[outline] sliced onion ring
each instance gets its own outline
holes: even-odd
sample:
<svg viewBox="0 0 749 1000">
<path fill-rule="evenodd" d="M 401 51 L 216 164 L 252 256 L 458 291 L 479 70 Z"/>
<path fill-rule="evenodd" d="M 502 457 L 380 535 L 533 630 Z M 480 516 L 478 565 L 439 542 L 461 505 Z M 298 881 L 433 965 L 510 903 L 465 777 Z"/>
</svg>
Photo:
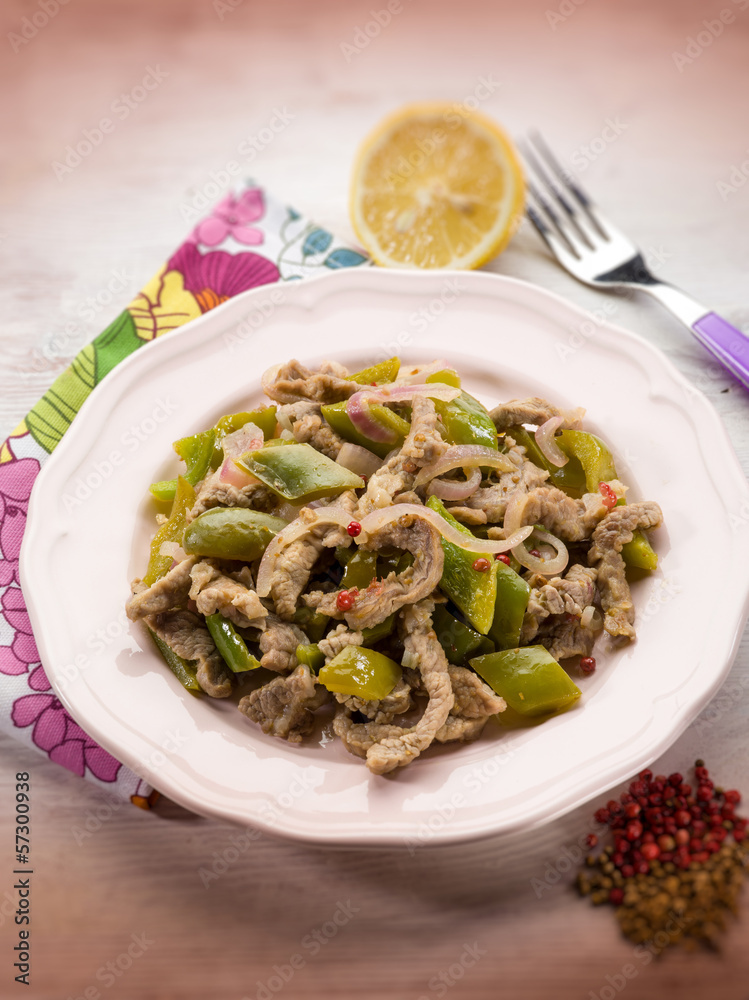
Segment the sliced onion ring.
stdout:
<svg viewBox="0 0 749 1000">
<path fill-rule="evenodd" d="M 239 489 L 260 482 L 255 476 L 239 468 L 236 464 L 234 458 L 226 458 L 222 466 L 219 475 L 220 482 L 234 486 Z"/>
<path fill-rule="evenodd" d="M 372 452 L 365 448 L 350 442 L 345 442 L 342 446 L 336 460 L 337 463 L 358 475 L 369 477 L 383 465 L 383 460 Z"/>
<path fill-rule="evenodd" d="M 447 449 L 441 457 L 420 470 L 413 484 L 417 487 L 453 469 L 459 468 L 492 467 L 501 472 L 517 471 L 517 467 L 508 456 L 488 447 L 475 445 L 456 445 Z"/>
<path fill-rule="evenodd" d="M 256 591 L 259 597 L 267 597 L 270 592 L 271 580 L 276 561 L 282 550 L 294 541 L 314 528 L 323 525 L 338 525 L 346 529 L 353 519 L 352 514 L 340 507 L 330 506 L 311 510 L 307 508 L 302 508 L 300 515 L 277 534 L 268 545 L 262 557 L 258 571 Z M 358 543 L 367 537 L 364 528 L 357 538 Z"/>
<path fill-rule="evenodd" d="M 372 403 L 386 404 L 390 403 L 409 402 L 416 396 L 425 395 L 437 400 L 450 401 L 460 395 L 461 389 L 441 384 L 431 384 L 398 385 L 392 382 L 381 386 L 364 389 L 355 393 L 347 400 L 346 411 L 353 424 L 360 432 L 372 440 L 382 443 L 395 443 L 397 436 L 372 418 L 369 409 Z"/>
<path fill-rule="evenodd" d="M 403 385 L 419 383 L 423 383 L 426 377 L 441 371 L 450 370 L 454 370 L 446 359 L 439 359 L 424 365 L 405 366 L 406 374 L 399 374 L 395 381 L 394 385 Z"/>
<path fill-rule="evenodd" d="M 569 461 L 569 457 L 562 452 L 554 439 L 555 433 L 565 421 L 564 417 L 560 415 L 550 418 L 537 428 L 535 435 L 535 441 L 543 455 L 552 465 L 561 468 Z"/>
<path fill-rule="evenodd" d="M 595 632 L 600 631 L 603 627 L 603 617 L 600 611 L 594 605 L 590 605 L 583 610 L 580 620 L 581 627 Z"/>
<path fill-rule="evenodd" d="M 549 559 L 533 556 L 529 552 L 524 541 L 512 547 L 512 553 L 521 565 L 535 573 L 541 574 L 548 577 L 557 575 L 565 569 L 569 560 L 569 553 L 563 541 L 545 530 L 537 527 L 531 527 L 531 534 L 538 537 L 540 542 L 550 545 L 556 551 L 556 555 Z"/>
<path fill-rule="evenodd" d="M 523 527 L 504 540 L 489 540 L 477 538 L 459 530 L 449 523 L 436 512 L 425 506 L 407 503 L 399 503 L 371 512 L 361 520 L 362 533 L 370 534 L 380 530 L 389 523 L 409 514 L 427 521 L 434 527 L 445 540 L 467 551 L 479 554 L 499 554 L 519 545 L 534 531 L 532 526 Z M 361 535 L 355 541 L 361 542 Z"/>
<path fill-rule="evenodd" d="M 436 478 L 431 481 L 428 490 L 429 495 L 434 495 L 442 499 L 453 501 L 466 499 L 475 493 L 481 482 L 481 468 L 475 467 L 464 481 Z"/>
</svg>

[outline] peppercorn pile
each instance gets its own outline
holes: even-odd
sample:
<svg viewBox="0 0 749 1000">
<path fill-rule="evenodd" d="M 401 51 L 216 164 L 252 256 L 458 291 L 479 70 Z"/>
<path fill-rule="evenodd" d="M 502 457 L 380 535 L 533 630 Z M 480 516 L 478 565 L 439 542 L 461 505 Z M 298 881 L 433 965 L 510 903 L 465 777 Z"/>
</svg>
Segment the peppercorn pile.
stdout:
<svg viewBox="0 0 749 1000">
<path fill-rule="evenodd" d="M 696 789 L 686 783 L 680 773 L 654 776 L 649 768 L 641 772 L 618 801 L 613 799 L 595 813 L 596 821 L 609 827 L 614 841 L 597 855 L 590 854 L 577 880 L 578 890 L 596 905 L 608 903 L 617 908 L 617 918 L 624 935 L 635 943 L 646 943 L 657 954 L 678 941 L 695 948 L 699 943 L 715 949 L 729 913 L 736 913 L 737 901 L 749 859 L 749 841 L 746 836 L 747 820 L 734 814 L 741 797 L 738 791 L 715 787 L 702 760 L 695 763 Z M 590 834 L 587 843 L 592 848 L 598 844 L 598 836 Z"/>
</svg>

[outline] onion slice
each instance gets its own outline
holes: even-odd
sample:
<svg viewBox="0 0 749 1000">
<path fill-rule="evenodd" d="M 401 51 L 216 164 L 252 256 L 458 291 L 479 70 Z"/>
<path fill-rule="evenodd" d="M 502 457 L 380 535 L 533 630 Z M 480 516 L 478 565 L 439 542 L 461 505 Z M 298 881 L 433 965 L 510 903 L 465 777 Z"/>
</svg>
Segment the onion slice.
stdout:
<svg viewBox="0 0 749 1000">
<path fill-rule="evenodd" d="M 428 375 L 447 370 L 454 370 L 445 358 L 434 361 L 424 365 L 416 366 L 405 366 L 407 370 L 407 374 L 399 374 L 395 381 L 394 385 L 406 385 L 410 384 L 423 383 Z"/>
<path fill-rule="evenodd" d="M 477 466 L 464 481 L 436 478 L 431 481 L 428 490 L 429 495 L 434 495 L 442 499 L 453 501 L 466 499 L 475 493 L 481 482 L 481 471 Z"/>
<path fill-rule="evenodd" d="M 566 420 L 562 415 L 549 418 L 535 431 L 535 441 L 544 457 L 553 465 L 560 468 L 567 464 L 569 457 L 562 452 L 554 439 L 555 433 Z"/>
<path fill-rule="evenodd" d="M 417 487 L 453 469 L 459 468 L 492 467 L 501 472 L 517 471 L 517 467 L 508 456 L 488 447 L 475 445 L 456 445 L 447 449 L 441 457 L 420 470 L 413 484 Z"/>
<path fill-rule="evenodd" d="M 378 531 L 391 522 L 409 514 L 427 521 L 434 527 L 445 540 L 467 551 L 479 554 L 496 554 L 504 552 L 517 546 L 533 532 L 533 526 L 523 527 L 504 540 L 490 540 L 477 538 L 459 530 L 449 523 L 436 512 L 425 506 L 407 503 L 399 503 L 371 512 L 361 520 L 362 533 L 371 534 Z M 361 534 L 356 540 L 360 542 L 362 538 Z"/>
<path fill-rule="evenodd" d="M 569 560 L 569 554 L 564 542 L 551 533 L 537 527 L 531 527 L 531 534 L 538 537 L 539 541 L 549 545 L 555 549 L 556 555 L 548 559 L 531 555 L 526 546 L 524 541 L 512 547 L 512 553 L 521 565 L 535 573 L 539 573 L 547 577 L 557 575 L 565 569 Z"/>
<path fill-rule="evenodd" d="M 260 482 L 255 476 L 239 468 L 236 464 L 233 458 L 226 458 L 222 466 L 219 474 L 219 478 L 222 483 L 226 483 L 240 489 Z"/>
<path fill-rule="evenodd" d="M 372 418 L 369 409 L 372 403 L 400 403 L 412 401 L 414 397 L 422 395 L 449 402 L 460 395 L 461 389 L 441 384 L 415 384 L 401 385 L 394 383 L 388 383 L 381 386 L 364 389 L 355 393 L 347 400 L 346 411 L 354 426 L 363 434 L 372 440 L 382 443 L 396 443 L 396 434 L 390 431 Z"/>
<path fill-rule="evenodd" d="M 365 448 L 346 441 L 342 446 L 336 460 L 338 464 L 360 476 L 369 477 L 382 466 L 383 460 L 372 452 Z"/>
<path fill-rule="evenodd" d="M 277 559 L 283 549 L 318 526 L 337 525 L 346 529 L 354 518 L 352 514 L 340 507 L 330 506 L 311 510 L 307 508 L 302 508 L 300 515 L 277 534 L 268 545 L 262 557 L 258 571 L 256 591 L 259 597 L 267 597 L 270 592 L 271 580 Z M 362 541 L 367 537 L 364 528 L 356 541 Z"/>
<path fill-rule="evenodd" d="M 235 458 L 249 451 L 253 451 L 262 447 L 264 442 L 264 435 L 261 429 L 251 422 L 244 425 L 237 430 L 225 436 L 220 443 L 225 458 Z"/>
</svg>

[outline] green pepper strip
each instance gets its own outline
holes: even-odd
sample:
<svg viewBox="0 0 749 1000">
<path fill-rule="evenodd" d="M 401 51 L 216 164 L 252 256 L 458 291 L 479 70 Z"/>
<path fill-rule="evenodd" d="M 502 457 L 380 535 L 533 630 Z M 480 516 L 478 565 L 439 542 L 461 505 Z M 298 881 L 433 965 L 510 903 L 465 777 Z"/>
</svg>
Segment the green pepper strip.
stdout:
<svg viewBox="0 0 749 1000">
<path fill-rule="evenodd" d="M 325 657 L 318 644 L 312 643 L 310 644 L 299 644 L 296 649 L 296 657 L 299 663 L 309 666 L 312 671 L 316 673 L 325 665 Z"/>
<path fill-rule="evenodd" d="M 478 653 L 488 653 L 494 651 L 494 643 L 450 614 L 443 605 L 437 605 L 433 614 L 433 628 L 449 662 L 455 665 L 465 665 L 471 654 Z"/>
<path fill-rule="evenodd" d="M 338 494 L 346 490 L 363 488 L 364 480 L 335 462 L 308 444 L 295 444 L 285 446 L 267 447 L 246 453 L 235 461 L 238 466 L 258 478 L 275 493 L 284 499 L 295 503 L 304 502 Z"/>
<path fill-rule="evenodd" d="M 479 445 L 497 450 L 498 441 L 496 428 L 486 408 L 475 398 L 464 391 L 451 402 L 436 400 L 435 404 L 438 414 L 442 416 L 443 426 L 446 440 L 452 444 L 460 444 Z"/>
<path fill-rule="evenodd" d="M 209 469 L 214 450 L 215 431 L 213 429 L 175 441 L 173 447 L 178 456 L 186 462 L 185 480 L 194 486 L 204 478 Z M 150 485 L 149 490 L 156 499 L 163 502 L 173 500 L 176 494 L 177 478 L 171 480 L 157 482 Z"/>
<path fill-rule="evenodd" d="M 293 618 L 293 622 L 303 630 L 312 643 L 316 643 L 323 638 L 331 618 L 305 606 L 296 608 Z"/>
<path fill-rule="evenodd" d="M 362 630 L 363 640 L 362 645 L 369 648 L 378 642 L 390 636 L 394 631 L 396 616 L 395 611 L 382 622 Z"/>
<path fill-rule="evenodd" d="M 400 360 L 397 356 L 387 360 L 348 376 L 348 380 L 364 385 L 381 384 L 391 383 L 397 378 L 400 367 Z"/>
<path fill-rule="evenodd" d="M 158 529 L 151 543 L 149 563 L 143 581 L 147 586 L 151 586 L 168 572 L 173 562 L 172 556 L 161 555 L 161 546 L 166 542 L 176 542 L 181 545 L 185 527 L 187 511 L 195 504 L 195 492 L 192 486 L 184 477 L 180 476 L 177 481 L 177 489 L 169 519 Z"/>
<path fill-rule="evenodd" d="M 476 671 L 511 708 L 524 715 L 534 716 L 562 710 L 572 704 L 581 696 L 581 692 L 563 668 L 554 660 L 543 646 L 530 646 L 498 652 L 472 659 L 470 664 Z"/>
<path fill-rule="evenodd" d="M 206 624 L 217 648 L 227 666 L 235 673 L 240 673 L 255 669 L 262 665 L 249 651 L 244 639 L 237 632 L 232 622 L 219 613 L 206 616 Z"/>
<path fill-rule="evenodd" d="M 274 436 L 277 423 L 276 418 L 277 407 L 275 405 L 261 407 L 255 410 L 222 416 L 217 422 L 214 429 L 216 436 L 214 450 L 210 466 L 215 469 L 223 462 L 223 449 L 222 444 L 223 438 L 249 423 L 253 424 L 261 430 L 266 441 Z"/>
<path fill-rule="evenodd" d="M 644 532 L 638 529 L 633 534 L 633 539 L 622 547 L 622 556 L 627 566 L 634 568 L 650 571 L 656 570 L 658 563 L 658 557 Z"/>
<path fill-rule="evenodd" d="M 215 507 L 204 511 L 186 527 L 182 541 L 185 552 L 210 558 L 240 560 L 250 562 L 261 557 L 271 540 L 287 525 L 286 521 L 268 514 L 246 508 L 234 507 Z"/>
<path fill-rule="evenodd" d="M 346 400 L 338 403 L 323 405 L 321 409 L 323 416 L 333 430 L 346 440 L 370 450 L 382 459 L 392 450 L 402 445 L 410 429 L 410 423 L 381 403 L 372 403 L 369 407 L 369 416 L 391 433 L 392 442 L 376 442 L 365 436 L 353 425 L 346 409 Z"/>
<path fill-rule="evenodd" d="M 449 369 L 444 369 L 427 376 L 425 379 L 425 384 L 438 383 L 449 385 L 457 388 L 461 388 L 461 381 L 459 376 L 455 370 Z"/>
<path fill-rule="evenodd" d="M 530 594 L 530 585 L 514 570 L 500 561 L 495 561 L 495 569 L 497 584 L 497 592 L 494 619 L 488 635 L 495 642 L 497 649 L 502 650 L 518 646 L 524 617 Z"/>
<path fill-rule="evenodd" d="M 363 591 L 377 576 L 377 553 L 358 549 L 347 563 L 341 582 L 341 589 L 350 589 L 357 588 Z"/>
<path fill-rule="evenodd" d="M 618 478 L 612 455 L 606 444 L 597 436 L 585 431 L 570 429 L 565 429 L 556 436 L 555 440 L 561 451 L 572 459 L 577 459 L 583 470 L 587 492 L 598 492 L 600 482 L 606 482 Z"/>
<path fill-rule="evenodd" d="M 195 668 L 187 661 L 174 652 L 150 627 L 148 631 L 156 646 L 169 667 L 183 686 L 192 693 L 200 692 L 201 688 L 197 681 Z"/>
<path fill-rule="evenodd" d="M 524 447 L 528 458 L 533 464 L 542 469 L 546 469 L 550 473 L 548 482 L 574 498 L 580 498 L 586 490 L 586 480 L 585 473 L 579 459 L 573 456 L 563 467 L 559 468 L 548 461 L 536 444 L 535 435 L 530 433 L 523 426 L 513 426 L 506 433 L 515 440 L 516 444 Z"/>
<path fill-rule="evenodd" d="M 320 682 L 331 691 L 359 697 L 365 700 L 380 700 L 388 695 L 393 689 L 401 676 L 401 666 L 383 654 L 371 649 L 354 646 L 346 646 L 320 670 L 319 677 Z"/>
<path fill-rule="evenodd" d="M 481 554 L 467 551 L 442 538 L 441 542 L 444 553 L 444 565 L 440 588 L 457 606 L 471 625 L 481 634 L 486 635 L 489 631 L 494 617 L 497 591 L 495 561 L 491 553 Z M 473 538 L 472 532 L 453 517 L 436 496 L 430 496 L 426 505 L 438 513 L 458 530 Z M 489 569 L 482 572 L 473 568 L 477 559 L 485 559 L 489 564 Z"/>
</svg>

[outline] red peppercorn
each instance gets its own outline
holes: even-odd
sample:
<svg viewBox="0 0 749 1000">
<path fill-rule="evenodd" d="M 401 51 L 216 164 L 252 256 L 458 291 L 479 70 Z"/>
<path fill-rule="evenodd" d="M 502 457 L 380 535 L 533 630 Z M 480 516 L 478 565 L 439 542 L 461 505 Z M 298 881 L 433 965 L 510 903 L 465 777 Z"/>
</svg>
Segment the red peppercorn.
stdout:
<svg viewBox="0 0 749 1000">
<path fill-rule="evenodd" d="M 598 843 L 598 838 L 596 834 L 591 833 L 586 836 L 586 845 L 590 848 L 595 847 Z"/>
<path fill-rule="evenodd" d="M 734 841 L 738 842 L 742 842 L 746 837 L 746 833 L 744 829 L 735 829 L 733 832 Z"/>
<path fill-rule="evenodd" d="M 682 783 L 679 787 L 679 791 L 681 795 L 686 797 L 690 795 L 692 791 L 692 786 L 686 783 Z"/>
<path fill-rule="evenodd" d="M 675 772 L 668 776 L 669 783 L 673 786 L 677 787 L 681 785 L 683 781 L 683 777 L 679 772 Z"/>
<path fill-rule="evenodd" d="M 617 838 L 615 841 L 615 850 L 620 853 L 625 854 L 629 851 L 630 847 L 629 841 L 623 838 Z"/>
<path fill-rule="evenodd" d="M 720 848 L 720 844 L 716 839 L 711 839 L 705 843 L 705 849 L 711 853 L 717 852 Z"/>
<path fill-rule="evenodd" d="M 652 778 L 652 771 L 649 769 L 645 769 L 639 773 L 639 778 L 645 782 L 649 782 Z"/>
<path fill-rule="evenodd" d="M 735 814 L 734 811 L 734 806 L 731 804 L 726 804 L 721 810 L 721 815 L 723 819 L 733 819 Z"/>
<path fill-rule="evenodd" d="M 495 559 L 502 562 L 509 567 L 511 564 L 511 560 L 509 556 L 505 553 L 496 553 Z"/>
<path fill-rule="evenodd" d="M 596 659 L 593 657 L 581 657 L 579 665 L 584 675 L 589 675 L 596 671 Z"/>
<path fill-rule="evenodd" d="M 536 558 L 540 558 L 540 551 L 536 549 L 533 549 L 528 553 L 532 556 Z"/>
<path fill-rule="evenodd" d="M 634 801 L 634 797 L 628 793 L 623 793 L 620 797 L 620 801 L 623 805 Z"/>
<path fill-rule="evenodd" d="M 624 813 L 627 817 L 633 819 L 637 817 L 641 812 L 641 807 L 638 803 L 634 802 L 630 802 L 625 805 Z"/>
<path fill-rule="evenodd" d="M 695 836 L 700 836 L 705 833 L 707 828 L 707 824 L 702 819 L 696 819 L 692 824 L 692 830 Z"/>
<path fill-rule="evenodd" d="M 480 557 L 473 562 L 473 569 L 478 572 L 486 572 L 490 567 L 490 562 L 486 558 Z"/>
<path fill-rule="evenodd" d="M 676 846 L 675 839 L 667 834 L 659 836 L 657 843 L 661 851 L 670 852 L 674 850 Z"/>
<path fill-rule="evenodd" d="M 685 829 L 679 829 L 674 836 L 674 839 L 677 845 L 681 846 L 688 845 L 690 838 L 689 832 Z"/>
<path fill-rule="evenodd" d="M 623 890 L 620 888 L 612 888 L 609 893 L 609 900 L 613 905 L 618 906 L 622 904 L 624 896 Z"/>
<path fill-rule="evenodd" d="M 615 852 L 611 857 L 611 861 L 617 868 L 621 868 L 624 864 L 625 860 L 625 855 L 619 852 Z"/>
<path fill-rule="evenodd" d="M 724 794 L 724 798 L 726 802 L 735 805 L 739 804 L 741 801 L 741 797 L 740 793 L 736 790 L 727 790 Z"/>
<path fill-rule="evenodd" d="M 647 791 L 647 787 L 644 781 L 633 781 L 630 785 L 630 791 L 632 795 L 636 797 L 640 796 L 645 795 Z"/>
<path fill-rule="evenodd" d="M 661 852 L 659 846 L 653 843 L 643 844 L 641 851 L 643 858 L 648 861 L 656 860 L 660 856 Z"/>
<path fill-rule="evenodd" d="M 606 807 L 612 815 L 617 815 L 622 812 L 622 808 L 619 802 L 613 799 L 607 802 Z"/>
<path fill-rule="evenodd" d="M 702 765 L 698 764 L 695 768 L 695 774 L 698 779 L 705 779 L 709 777 L 709 773 L 707 769 Z"/>
<path fill-rule="evenodd" d="M 336 604 L 339 609 L 343 611 L 350 610 L 353 606 L 358 592 L 355 588 L 351 590 L 343 590 L 338 593 L 336 600 Z"/>
<path fill-rule="evenodd" d="M 688 869 L 691 863 L 691 855 L 687 852 L 683 852 L 677 851 L 673 861 L 680 869 Z"/>
<path fill-rule="evenodd" d="M 630 841 L 634 841 L 641 837 L 643 830 L 642 823 L 638 820 L 633 820 L 626 825 L 625 836 Z"/>
<path fill-rule="evenodd" d="M 634 866 L 635 873 L 644 875 L 649 873 L 650 869 L 649 862 L 643 859 L 638 861 Z"/>
<path fill-rule="evenodd" d="M 689 846 L 692 851 L 700 851 L 702 847 L 702 840 L 696 837 L 694 837 L 689 841 Z"/>
<path fill-rule="evenodd" d="M 633 877 L 635 873 L 635 869 L 633 865 L 629 864 L 624 864 L 626 865 L 621 866 L 621 873 L 625 878 L 629 878 Z"/>
<path fill-rule="evenodd" d="M 648 830 L 643 833 L 642 838 L 642 843 L 651 843 L 655 842 L 655 835 L 652 831 Z"/>
<path fill-rule="evenodd" d="M 702 864 L 708 860 L 711 854 L 707 851 L 700 851 L 700 852 L 693 854 L 692 860 L 698 863 Z"/>
<path fill-rule="evenodd" d="M 613 489 L 605 482 L 600 482 L 598 487 L 602 497 L 602 504 L 609 509 L 611 509 L 617 505 L 618 498 Z"/>
<path fill-rule="evenodd" d="M 347 532 L 349 536 L 353 537 L 357 537 L 361 532 L 362 528 L 360 523 L 352 520 L 347 527 Z"/>
<path fill-rule="evenodd" d="M 605 808 L 600 808 L 594 813 L 594 817 L 597 822 L 602 824 L 606 824 L 609 822 L 610 816 L 609 810 Z"/>
</svg>

